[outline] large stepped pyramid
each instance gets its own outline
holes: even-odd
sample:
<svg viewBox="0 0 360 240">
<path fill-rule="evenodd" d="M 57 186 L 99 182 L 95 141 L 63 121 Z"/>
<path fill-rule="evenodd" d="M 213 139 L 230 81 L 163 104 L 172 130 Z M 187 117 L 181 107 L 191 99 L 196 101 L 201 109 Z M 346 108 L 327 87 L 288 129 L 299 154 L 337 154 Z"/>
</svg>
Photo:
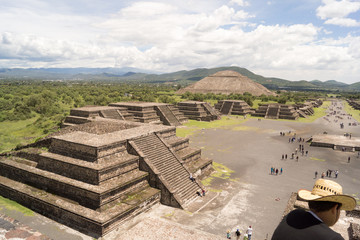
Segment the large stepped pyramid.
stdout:
<svg viewBox="0 0 360 240">
<path fill-rule="evenodd" d="M 185 208 L 195 197 L 201 186 L 189 180 L 189 172 L 201 178 L 211 170 L 211 160 L 201 158 L 200 150 L 189 147 L 189 139 L 176 138 L 176 128 L 169 126 L 138 123 L 113 119 L 103 119 L 65 128 L 38 143 L 38 148 L 34 145 L 0 157 L 0 192 L 2 196 L 16 201 L 44 215 L 94 237 L 101 237 L 128 219 L 145 211 L 159 202 L 175 207 Z"/>
</svg>

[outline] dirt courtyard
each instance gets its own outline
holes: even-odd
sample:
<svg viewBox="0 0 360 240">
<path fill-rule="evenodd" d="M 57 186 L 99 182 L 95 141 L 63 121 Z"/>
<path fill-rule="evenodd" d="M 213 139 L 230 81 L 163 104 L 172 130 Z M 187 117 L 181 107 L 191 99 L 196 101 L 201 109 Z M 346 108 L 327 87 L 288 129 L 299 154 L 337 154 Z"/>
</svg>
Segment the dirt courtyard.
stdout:
<svg viewBox="0 0 360 240">
<path fill-rule="evenodd" d="M 310 147 L 308 142 L 297 142 L 289 143 L 289 138 L 295 135 L 307 139 L 313 135 L 324 133 L 342 135 L 346 132 L 351 132 L 353 137 L 360 137 L 360 126 L 347 126 L 354 119 L 343 119 L 344 129 L 340 128 L 339 123 L 333 115 L 326 118 L 321 118 L 312 123 L 302 123 L 290 121 L 284 121 L 250 118 L 245 122 L 227 129 L 203 129 L 198 133 L 189 137 L 192 146 L 202 148 L 202 155 L 225 167 L 222 174 L 215 175 L 207 188 L 208 194 L 196 202 L 202 207 L 195 211 L 185 211 L 161 205 L 155 207 L 146 213 L 135 218 L 102 239 L 226 239 L 226 231 L 230 229 L 233 233 L 238 227 L 243 233 L 250 224 L 253 229 L 252 239 L 257 240 L 270 239 L 273 232 L 280 220 L 291 193 L 296 192 L 302 188 L 311 190 L 315 180 L 313 172 L 317 171 L 319 175 L 329 169 L 340 171 L 336 181 L 342 185 L 344 193 L 360 198 L 360 158 L 356 157 L 358 153 L 336 151 L 328 148 Z M 46 223 L 42 222 L 39 231 L 54 239 L 93 239 L 89 237 L 67 228 L 48 219 L 43 218 Z M 18 216 L 10 211 L 2 208 L 0 212 L 17 218 L 33 228 L 37 228 L 30 219 Z M 298 153 L 299 160 L 290 159 L 292 152 L 299 148 L 299 144 L 303 144 L 308 156 Z M 283 169 L 282 174 L 270 175 L 270 167 Z M 287 160 L 282 159 L 282 154 L 288 154 Z M 280 132 L 285 132 L 286 136 L 280 136 Z M 348 157 L 352 159 L 348 164 Z"/>
</svg>

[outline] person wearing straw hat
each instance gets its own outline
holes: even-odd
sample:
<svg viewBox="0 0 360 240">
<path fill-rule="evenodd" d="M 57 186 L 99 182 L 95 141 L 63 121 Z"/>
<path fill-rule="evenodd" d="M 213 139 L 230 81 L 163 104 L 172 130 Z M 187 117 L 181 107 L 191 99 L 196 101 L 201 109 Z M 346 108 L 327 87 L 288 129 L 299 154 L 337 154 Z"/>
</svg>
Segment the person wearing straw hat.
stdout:
<svg viewBox="0 0 360 240">
<path fill-rule="evenodd" d="M 334 225 L 338 220 L 340 215 L 340 210 L 345 210 L 350 211 L 354 209 L 356 205 L 356 200 L 350 196 L 342 194 L 342 186 L 333 181 L 325 179 L 318 179 L 315 183 L 312 191 L 304 190 L 299 190 L 298 197 L 308 202 L 310 211 L 306 211 L 302 209 L 296 209 L 291 212 L 282 220 L 273 233 L 272 240 L 301 240 L 305 239 L 308 240 L 344 240 L 344 238 L 338 233 L 329 228 L 329 227 Z"/>
</svg>

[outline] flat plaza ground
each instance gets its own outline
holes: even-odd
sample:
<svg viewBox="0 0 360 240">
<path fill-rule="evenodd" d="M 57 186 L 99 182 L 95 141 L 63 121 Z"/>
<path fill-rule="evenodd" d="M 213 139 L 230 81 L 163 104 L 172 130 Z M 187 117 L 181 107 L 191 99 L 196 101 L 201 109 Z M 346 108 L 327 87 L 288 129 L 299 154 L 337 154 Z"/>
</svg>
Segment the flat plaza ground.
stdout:
<svg viewBox="0 0 360 240">
<path fill-rule="evenodd" d="M 329 169 L 339 171 L 339 175 L 336 181 L 342 185 L 344 193 L 360 198 L 360 158 L 356 158 L 357 153 L 336 151 L 328 148 L 311 147 L 305 141 L 305 150 L 309 151 L 308 156 L 298 154 L 299 162 L 288 158 L 301 143 L 289 143 L 289 139 L 295 132 L 297 137 L 308 139 L 313 135 L 324 133 L 342 135 L 346 132 L 351 132 L 353 137 L 360 137 L 360 126 L 348 126 L 349 122 L 354 123 L 354 119 L 344 118 L 340 120 L 335 116 L 317 119 L 314 123 L 303 123 L 291 121 L 261 119 L 251 118 L 238 125 L 234 125 L 225 129 L 204 129 L 190 137 L 190 145 L 202 148 L 202 156 L 210 158 L 221 166 L 226 166 L 219 173 L 213 176 L 212 180 L 206 188 L 208 192 L 207 196 L 194 203 L 198 207 L 186 211 L 165 206 L 158 205 L 146 213 L 135 218 L 102 239 L 106 239 L 206 239 L 226 239 L 226 230 L 235 231 L 237 227 L 244 232 L 250 224 L 253 228 L 253 240 L 270 239 L 273 232 L 281 218 L 291 193 L 303 188 L 311 190 L 314 183 L 314 172 L 325 172 Z M 27 217 L 3 207 L 0 212 L 16 219 L 46 235 L 53 239 L 93 239 L 39 215 Z M 282 168 L 284 173 L 277 175 L 270 175 L 270 167 Z M 282 153 L 289 155 L 287 160 L 281 160 Z M 344 129 L 340 129 L 340 122 L 344 123 Z M 280 136 L 280 132 L 286 132 L 287 136 Z M 347 160 L 350 155 L 350 164 Z"/>
</svg>

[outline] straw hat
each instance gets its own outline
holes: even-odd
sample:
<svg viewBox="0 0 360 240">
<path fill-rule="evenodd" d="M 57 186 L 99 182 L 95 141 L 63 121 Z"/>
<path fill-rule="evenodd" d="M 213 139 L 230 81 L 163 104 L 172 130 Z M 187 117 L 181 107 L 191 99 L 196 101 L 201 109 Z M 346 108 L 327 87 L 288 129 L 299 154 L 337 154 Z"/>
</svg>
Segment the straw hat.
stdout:
<svg viewBox="0 0 360 240">
<path fill-rule="evenodd" d="M 299 190 L 298 195 L 301 199 L 309 201 L 324 201 L 337 202 L 342 204 L 341 209 L 350 211 L 354 209 L 356 205 L 356 200 L 352 197 L 348 195 L 342 195 L 342 186 L 337 183 L 333 181 L 324 179 L 318 179 L 315 183 L 312 191 L 304 190 Z"/>
</svg>

